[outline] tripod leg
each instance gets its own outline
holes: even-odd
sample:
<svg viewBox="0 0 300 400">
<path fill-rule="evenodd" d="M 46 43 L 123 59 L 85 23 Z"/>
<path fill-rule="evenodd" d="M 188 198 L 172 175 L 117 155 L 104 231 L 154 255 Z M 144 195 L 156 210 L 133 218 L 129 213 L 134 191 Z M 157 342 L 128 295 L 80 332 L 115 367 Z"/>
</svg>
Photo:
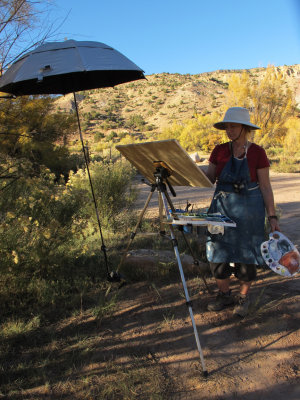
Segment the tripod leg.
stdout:
<svg viewBox="0 0 300 400">
<path fill-rule="evenodd" d="M 149 194 L 143 209 L 138 219 L 137 223 L 133 232 L 131 233 L 130 238 L 124 253 L 116 270 L 118 273 L 124 261 L 127 254 L 128 250 L 132 243 L 136 235 L 138 229 L 141 223 L 143 217 L 151 199 L 153 194 L 155 190 L 155 185 L 152 185 L 151 190 Z"/>
<path fill-rule="evenodd" d="M 175 213 L 175 209 L 170 197 L 167 191 L 164 191 L 164 194 L 167 201 L 173 213 Z"/>
<path fill-rule="evenodd" d="M 187 240 L 185 235 L 183 231 L 183 227 L 179 227 L 182 229 L 179 229 L 181 232 L 186 244 L 187 245 L 192 256 L 194 260 L 194 264 L 197 265 L 199 265 L 199 261 L 195 258 L 194 254 L 189 242 Z M 175 210 L 170 197 L 168 193 L 166 192 L 164 192 L 164 194 L 169 204 L 172 211 L 173 212 L 175 212 Z M 211 291 L 208 286 L 206 280 L 204 276 L 201 276 L 206 288 L 211 295 Z"/>
<path fill-rule="evenodd" d="M 200 356 L 200 359 L 202 367 L 203 375 L 206 377 L 208 374 L 205 364 L 205 361 L 203 355 L 199 337 L 198 334 L 196 325 L 193 313 L 192 305 L 187 288 L 187 287 L 181 261 L 179 252 L 178 250 L 177 241 L 175 237 L 174 232 L 172 225 L 170 225 L 171 236 L 174 250 L 178 264 L 179 269 L 182 282 L 184 290 L 186 300 L 186 304 L 188 307 L 189 312 L 192 323 L 193 328 L 196 342 L 198 351 Z"/>
<path fill-rule="evenodd" d="M 186 304 L 188 307 L 189 312 L 192 323 L 193 328 L 197 347 L 199 354 L 202 367 L 203 375 L 206 377 L 208 374 L 205 363 L 199 337 L 195 321 L 193 313 L 192 305 L 187 288 L 187 287 L 183 270 L 177 243 L 172 225 L 169 225 L 171 236 L 173 246 L 178 265 L 182 283 L 183 285 L 186 300 Z M 174 209 L 170 198 L 166 192 L 160 192 L 165 208 L 166 213 L 167 217 L 169 215 L 168 202 L 172 210 Z"/>
<path fill-rule="evenodd" d="M 199 265 L 199 260 L 197 259 L 196 258 L 190 244 L 187 239 L 185 234 L 183 230 L 183 226 L 179 225 L 178 227 L 183 237 L 186 244 L 189 249 L 189 251 L 191 254 L 193 258 L 194 265 Z M 212 291 L 209 288 L 207 284 L 206 280 L 204 276 L 201 276 L 202 279 L 209 294 L 210 293 L 211 295 Z"/>
<path fill-rule="evenodd" d="M 165 226 L 163 222 L 163 200 L 161 194 L 161 192 L 158 192 L 159 209 L 159 213 L 160 229 L 160 235 L 165 235 Z"/>
</svg>

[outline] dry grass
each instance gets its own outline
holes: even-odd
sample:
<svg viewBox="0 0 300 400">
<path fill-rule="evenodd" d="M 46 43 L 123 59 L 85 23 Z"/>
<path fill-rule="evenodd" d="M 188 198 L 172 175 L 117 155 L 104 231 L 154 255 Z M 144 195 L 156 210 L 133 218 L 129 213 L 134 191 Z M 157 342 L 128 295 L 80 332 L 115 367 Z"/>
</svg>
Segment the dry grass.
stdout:
<svg viewBox="0 0 300 400">
<path fill-rule="evenodd" d="M 105 399 L 109 400 L 122 399 L 163 399 L 169 383 L 163 372 L 161 367 L 152 356 L 143 349 L 130 352 L 116 361 L 116 349 L 109 350 L 110 345 L 104 341 L 108 333 L 111 337 L 112 329 L 107 328 L 107 324 L 101 315 L 93 308 L 85 311 L 79 316 L 61 320 L 54 324 L 34 328 L 34 324 L 30 323 L 11 321 L 2 326 L 1 333 L 2 338 L 1 351 L 1 386 L 0 395 L 8 399 L 42 399 L 47 396 L 53 399 Z M 106 356 L 102 354 L 105 345 Z"/>
<path fill-rule="evenodd" d="M 122 344 L 122 338 L 114 337 L 115 323 L 127 297 L 123 293 L 123 289 L 117 290 L 118 286 L 114 286 L 110 294 L 105 296 L 106 285 L 102 285 L 101 289 L 95 289 L 93 293 L 84 293 L 80 303 L 70 311 L 67 317 L 60 316 L 60 312 L 54 312 L 46 318 L 44 314 L 33 316 L 30 320 L 9 319 L 0 326 L 0 396 L 9 400 L 26 399 L 103 399 L 107 400 L 124 399 L 170 399 L 170 391 L 174 390 L 174 383 L 161 363 L 157 360 L 148 347 L 138 346 L 133 351 Z M 148 270 L 146 274 L 150 282 L 149 291 L 157 301 L 165 302 L 160 288 L 161 280 L 167 282 L 174 277 L 174 268 L 164 268 L 160 266 L 155 269 L 152 278 Z M 158 249 L 166 247 L 166 240 L 154 233 L 159 227 L 156 220 L 146 220 L 143 229 L 150 229 L 153 234 L 149 236 L 138 235 L 134 244 L 139 249 L 142 245 Z M 172 330 L 175 319 L 174 311 L 171 306 L 160 314 L 160 319 L 157 324 L 157 330 Z M 134 275 L 142 279 L 145 274 L 141 267 Z M 119 347 L 123 349 L 121 357 L 118 351 Z M 129 285 L 124 290 L 131 290 Z M 182 300 L 179 292 L 177 297 Z M 167 245 L 172 249 L 171 243 Z"/>
</svg>

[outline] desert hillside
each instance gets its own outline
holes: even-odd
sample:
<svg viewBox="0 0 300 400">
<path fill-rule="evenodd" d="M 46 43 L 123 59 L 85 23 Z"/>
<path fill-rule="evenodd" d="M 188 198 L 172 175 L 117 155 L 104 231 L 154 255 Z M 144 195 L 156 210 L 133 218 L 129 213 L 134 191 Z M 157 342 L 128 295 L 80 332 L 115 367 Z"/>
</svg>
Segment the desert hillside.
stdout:
<svg viewBox="0 0 300 400">
<path fill-rule="evenodd" d="M 202 115 L 221 110 L 225 100 L 228 86 L 228 81 L 232 74 L 241 74 L 247 72 L 251 82 L 259 82 L 266 72 L 266 68 L 256 68 L 247 70 L 221 70 L 193 75 L 187 75 L 163 73 L 146 76 L 146 80 L 136 81 L 106 89 L 97 89 L 83 92 L 77 95 L 80 105 L 80 115 L 85 133 L 92 136 L 97 133 L 103 137 L 116 134 L 121 135 L 133 131 L 141 134 L 144 138 L 153 137 L 163 129 L 174 122 L 180 122 L 192 118 L 195 113 Z M 283 74 L 286 84 L 295 94 L 295 98 L 298 108 L 300 104 L 300 64 L 295 65 L 276 67 L 277 71 Z M 57 108 L 62 111 L 71 111 L 73 107 L 73 94 L 59 97 L 56 102 Z"/>
</svg>

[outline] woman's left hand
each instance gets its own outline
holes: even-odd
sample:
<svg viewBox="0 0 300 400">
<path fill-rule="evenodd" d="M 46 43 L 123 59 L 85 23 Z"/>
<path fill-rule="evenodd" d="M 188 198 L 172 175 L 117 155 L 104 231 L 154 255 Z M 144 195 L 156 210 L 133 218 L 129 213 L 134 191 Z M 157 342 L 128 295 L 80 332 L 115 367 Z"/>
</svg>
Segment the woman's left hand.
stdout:
<svg viewBox="0 0 300 400">
<path fill-rule="evenodd" d="M 262 168 L 257 170 L 257 173 L 260 187 L 263 197 L 267 214 L 272 218 L 268 217 L 268 218 L 270 226 L 272 232 L 276 231 L 280 231 L 277 218 L 273 217 L 276 216 L 275 211 L 274 197 L 270 181 L 269 172 L 269 167 L 265 167 L 267 168 Z"/>
<path fill-rule="evenodd" d="M 270 229 L 271 227 L 271 232 L 278 231 L 280 231 L 279 224 L 278 225 L 278 220 L 274 218 L 270 218 L 272 219 L 269 219 Z"/>
</svg>

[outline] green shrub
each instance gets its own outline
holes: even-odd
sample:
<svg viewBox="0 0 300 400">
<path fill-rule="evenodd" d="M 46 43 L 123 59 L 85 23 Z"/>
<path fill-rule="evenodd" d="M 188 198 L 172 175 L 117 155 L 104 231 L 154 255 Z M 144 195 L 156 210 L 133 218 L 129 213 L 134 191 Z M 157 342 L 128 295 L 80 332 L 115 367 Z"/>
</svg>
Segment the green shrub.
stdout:
<svg viewBox="0 0 300 400">
<path fill-rule="evenodd" d="M 55 177 L 48 169 L 40 167 L 39 176 L 29 161 L 21 161 L 7 160 L 5 165 L 2 161 L 1 170 L 10 169 L 12 178 L 1 180 L 2 188 L 0 202 L 1 213 L 0 228 L 0 255 L 1 259 L 0 272 L 0 298 L 3 313 L 9 313 L 11 309 L 20 309 L 27 308 L 28 304 L 34 305 L 53 304 L 62 294 L 66 294 L 71 286 L 70 279 L 72 275 L 72 260 L 76 259 L 81 253 L 83 231 L 87 225 L 87 221 L 80 218 L 80 211 L 87 198 L 85 191 L 74 190 L 62 183 L 55 183 Z"/>
<path fill-rule="evenodd" d="M 127 126 L 132 129 L 137 129 L 141 130 L 146 124 L 146 123 L 141 115 L 132 115 L 129 119 Z"/>
<path fill-rule="evenodd" d="M 108 142 L 112 140 L 117 137 L 118 137 L 118 134 L 114 131 L 113 131 L 108 135 L 106 137 L 106 141 Z"/>
<path fill-rule="evenodd" d="M 275 171 L 280 172 L 291 173 L 295 173 L 300 172 L 300 160 L 293 157 L 293 158 L 282 155 L 277 163 L 272 163 L 272 169 Z"/>
<path fill-rule="evenodd" d="M 105 137 L 104 133 L 100 132 L 96 132 L 94 135 L 94 141 L 97 142 L 101 141 L 101 139 L 103 139 Z"/>
<path fill-rule="evenodd" d="M 115 231 L 119 226 L 124 215 L 124 210 L 127 210 L 134 200 L 136 196 L 136 192 L 131 185 L 131 181 L 135 173 L 135 171 L 128 162 L 120 161 L 114 162 L 95 162 L 90 165 L 90 171 L 92 179 L 99 212 L 103 225 Z M 72 189 L 83 190 L 90 193 L 88 177 L 85 170 L 79 170 L 77 173 L 72 175 L 68 184 Z M 95 214 L 93 210 L 94 205 L 89 201 L 84 208 L 85 216 L 92 216 Z M 92 217 L 95 224 L 96 220 Z"/>
<path fill-rule="evenodd" d="M 56 182 L 55 176 L 46 168 L 39 166 L 38 171 L 28 160 L 15 160 L 7 158 L 0 163 L 1 190 L 0 205 L 1 212 L 0 217 L 0 300 L 1 304 L 0 317 L 20 316 L 25 319 L 49 309 L 59 309 L 63 313 L 74 304 L 80 305 L 84 294 L 103 280 L 106 275 L 94 206 L 86 172 L 80 169 L 77 173 L 72 173 L 67 184 L 63 181 Z M 120 161 L 115 163 L 94 162 L 90 164 L 91 172 L 100 214 L 101 222 L 107 233 L 114 231 L 127 231 L 129 225 L 133 223 L 130 219 L 131 213 L 127 211 L 135 196 L 135 191 L 129 186 L 135 170 L 128 164 Z"/>
</svg>

